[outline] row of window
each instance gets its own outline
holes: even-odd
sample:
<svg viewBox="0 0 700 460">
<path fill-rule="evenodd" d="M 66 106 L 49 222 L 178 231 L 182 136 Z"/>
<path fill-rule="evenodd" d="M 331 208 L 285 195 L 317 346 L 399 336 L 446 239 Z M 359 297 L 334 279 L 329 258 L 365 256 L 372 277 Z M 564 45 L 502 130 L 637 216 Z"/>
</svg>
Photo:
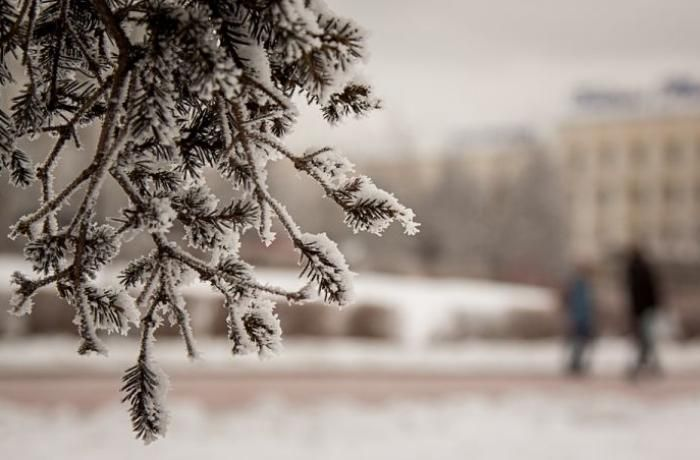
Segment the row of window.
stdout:
<svg viewBox="0 0 700 460">
<path fill-rule="evenodd" d="M 619 233 L 620 229 L 614 229 L 609 225 L 610 220 L 599 216 L 599 219 L 590 227 L 588 232 L 581 228 L 577 228 L 573 229 L 577 239 L 586 239 L 604 243 L 618 242 L 621 240 L 633 239 L 641 236 L 652 237 L 658 240 L 667 241 L 685 241 L 700 242 L 700 228 L 688 226 L 681 222 L 675 222 L 671 220 L 667 220 L 659 222 L 655 225 L 651 222 L 643 222 L 639 220 L 630 219 L 627 223 L 626 227 L 623 232 L 625 235 Z"/>
<path fill-rule="evenodd" d="M 626 188 L 608 187 L 602 186 L 597 188 L 593 194 L 595 200 L 599 206 L 604 206 L 620 200 L 625 200 L 633 206 L 642 206 L 651 202 L 655 197 L 659 197 L 664 205 L 674 206 L 677 205 L 689 204 L 694 201 L 700 209 L 700 183 L 695 184 L 692 188 L 686 187 L 673 183 L 667 183 L 660 187 L 643 187 L 639 184 L 629 184 Z M 570 200 L 584 200 L 591 195 L 590 189 L 583 187 L 581 191 L 574 191 L 569 195 Z"/>
<path fill-rule="evenodd" d="M 668 141 L 660 145 L 654 146 L 638 142 L 633 143 L 622 150 L 630 167 L 641 168 L 651 163 L 654 152 L 660 152 L 662 165 L 670 168 L 690 166 L 694 162 L 700 171 L 700 143 L 690 145 L 675 141 Z M 601 144 L 596 150 L 583 150 L 576 146 L 571 146 L 568 153 L 570 167 L 575 171 L 584 170 L 595 162 L 601 168 L 609 168 L 622 164 L 622 156 L 620 151 L 607 144 Z"/>
</svg>

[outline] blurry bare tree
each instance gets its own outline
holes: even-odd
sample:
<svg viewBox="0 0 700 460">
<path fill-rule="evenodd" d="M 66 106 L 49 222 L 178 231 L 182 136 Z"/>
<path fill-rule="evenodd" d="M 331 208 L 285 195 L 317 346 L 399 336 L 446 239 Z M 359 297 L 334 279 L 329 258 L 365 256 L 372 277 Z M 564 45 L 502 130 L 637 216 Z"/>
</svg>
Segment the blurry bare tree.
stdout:
<svg viewBox="0 0 700 460">
<path fill-rule="evenodd" d="M 552 284 L 557 282 L 564 272 L 566 255 L 564 220 L 562 216 L 562 195 L 554 166 L 542 151 L 531 152 L 525 169 L 510 186 L 502 186 L 489 196 L 484 198 L 488 201 L 482 207 L 485 212 L 478 221 L 482 227 L 480 239 L 484 258 L 492 277 L 519 282 Z"/>
<path fill-rule="evenodd" d="M 393 190 L 412 203 L 413 207 L 423 218 L 420 237 L 410 239 L 402 238 L 400 232 L 389 230 L 380 241 L 359 235 L 351 240 L 357 254 L 356 264 L 364 269 L 402 273 L 417 273 L 434 276 L 469 276 L 556 286 L 566 268 L 566 230 L 562 214 L 563 199 L 555 164 L 544 150 L 534 149 L 522 153 L 523 168 L 506 181 L 495 181 L 485 186 L 478 181 L 469 155 L 456 152 L 436 156 L 428 160 L 403 156 L 393 161 L 366 161 L 364 167 L 381 185 Z M 273 188 L 281 190 L 292 188 L 298 191 L 289 202 L 290 209 L 307 225 L 326 229 L 335 240 L 348 241 L 348 231 L 339 225 L 335 210 L 320 199 L 311 188 L 297 178 L 282 174 L 275 174 L 270 176 Z M 269 252 L 260 249 L 253 255 L 270 264 L 280 263 Z M 434 169 L 427 180 L 420 179 L 425 173 L 427 161 Z"/>
<path fill-rule="evenodd" d="M 431 193 L 423 194 L 415 206 L 428 214 L 430 218 L 426 220 L 418 247 L 418 255 L 430 273 L 448 275 L 481 274 L 480 239 L 481 223 L 478 222 L 481 217 L 478 212 L 480 201 L 479 189 L 475 186 L 472 176 L 464 166 L 464 159 L 458 156 L 450 155 L 441 158 L 438 177 L 440 178 Z"/>
</svg>

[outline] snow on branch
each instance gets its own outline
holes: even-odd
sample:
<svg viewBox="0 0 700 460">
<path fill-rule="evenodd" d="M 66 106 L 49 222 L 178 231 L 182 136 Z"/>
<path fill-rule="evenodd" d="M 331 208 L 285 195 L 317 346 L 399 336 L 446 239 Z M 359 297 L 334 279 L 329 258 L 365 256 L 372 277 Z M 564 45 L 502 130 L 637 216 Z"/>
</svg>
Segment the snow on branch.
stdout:
<svg viewBox="0 0 700 460">
<path fill-rule="evenodd" d="M 276 354 L 281 348 L 281 339 L 282 331 L 280 327 L 279 320 L 274 312 L 274 303 L 268 299 L 257 299 L 250 297 L 243 297 L 236 301 L 226 301 L 228 336 L 233 343 L 232 352 L 236 355 L 243 355 L 256 352 L 262 358 Z"/>
<path fill-rule="evenodd" d="M 305 172 L 345 213 L 345 221 L 354 230 L 381 234 L 393 221 L 401 224 L 409 235 L 418 231 L 412 211 L 366 177 L 355 173 L 354 165 L 331 147 L 295 154 L 287 149 L 283 141 L 299 114 L 291 99 L 299 93 L 333 125 L 348 116 L 361 116 L 381 106 L 370 85 L 355 78 L 357 64 L 366 58 L 364 31 L 351 20 L 336 15 L 319 0 L 222 1 L 138 0 L 0 0 L 0 90 L 15 94 L 7 111 L 0 110 L 0 172 L 21 189 L 38 182 L 39 204 L 12 227 L 11 238 L 26 238 L 24 254 L 35 274 L 13 273 L 10 311 L 18 316 L 31 313 L 35 293 L 43 287 L 55 286 L 58 293 L 74 310 L 81 354 L 108 353 L 100 334 L 127 334 L 131 325 L 140 325 L 142 336 L 137 364 L 125 373 L 123 390 L 137 437 L 149 442 L 165 434 L 168 416 L 164 405 L 168 380 L 151 355 L 157 328 L 166 319 L 179 328 L 188 357 L 196 357 L 195 339 L 181 288 L 194 278 L 209 284 L 224 297 L 233 354 L 254 353 L 265 357 L 280 350 L 282 332 L 274 308 L 276 299 L 299 302 L 318 297 L 333 305 L 346 305 L 353 300 L 353 275 L 338 247 L 326 235 L 303 232 L 280 198 L 268 189 L 269 163 L 282 159 L 293 169 Z M 278 237 L 273 228 L 277 223 L 300 255 L 300 287 L 291 291 L 257 281 L 254 268 L 238 254 L 242 234 L 255 230 L 266 245 Z M 121 273 L 119 286 L 101 286 L 95 281 L 138 233 L 153 245 L 149 253 L 128 263 Z M 103 218 L 97 203 L 106 181 L 114 181 L 126 202 L 118 215 Z M 71 145 L 85 150 L 88 163 L 65 183 L 54 179 L 57 166 L 68 161 L 66 151 Z M 231 184 L 232 196 L 223 201 L 210 190 L 205 170 L 212 170 Z M 43 158 L 34 158 L 21 148 L 26 141 L 49 134 L 54 140 Z M 93 146 L 80 128 L 91 125 L 100 132 Z M 63 209 L 74 196 L 77 207 L 67 209 Z M 175 230 L 184 236 L 184 241 L 174 241 Z"/>
<path fill-rule="evenodd" d="M 155 340 L 155 331 L 162 320 L 156 315 L 157 300 L 153 300 L 148 310 L 141 321 L 142 327 L 141 350 L 136 364 L 125 371 L 122 381 L 123 385 L 121 389 L 124 395 L 121 401 L 129 404 L 129 411 L 134 431 L 137 437 L 148 444 L 165 435 L 169 419 L 169 414 L 165 403 L 165 399 L 169 388 L 169 379 L 152 356 L 152 350 Z"/>
</svg>

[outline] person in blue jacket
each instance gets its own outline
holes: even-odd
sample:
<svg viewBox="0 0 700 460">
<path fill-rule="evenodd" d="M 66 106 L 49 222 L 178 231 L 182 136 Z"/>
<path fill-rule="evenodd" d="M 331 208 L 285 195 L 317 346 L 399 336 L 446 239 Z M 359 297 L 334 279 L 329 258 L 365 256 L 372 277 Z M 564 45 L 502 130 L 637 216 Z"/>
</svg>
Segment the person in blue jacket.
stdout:
<svg viewBox="0 0 700 460">
<path fill-rule="evenodd" d="M 570 356 L 567 371 L 573 375 L 582 375 L 588 370 L 587 354 L 593 340 L 595 329 L 595 303 L 591 277 L 591 268 L 584 264 L 579 264 L 575 269 L 566 287 L 564 294 L 564 306 L 568 324 L 570 347 Z"/>
</svg>

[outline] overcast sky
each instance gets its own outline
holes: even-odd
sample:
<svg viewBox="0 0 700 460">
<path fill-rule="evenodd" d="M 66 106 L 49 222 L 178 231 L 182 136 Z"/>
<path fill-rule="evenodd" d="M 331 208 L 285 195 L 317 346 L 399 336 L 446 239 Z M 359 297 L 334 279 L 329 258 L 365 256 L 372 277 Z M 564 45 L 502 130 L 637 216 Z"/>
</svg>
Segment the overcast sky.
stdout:
<svg viewBox="0 0 700 460">
<path fill-rule="evenodd" d="M 292 139 L 293 146 L 334 143 L 350 151 L 402 150 L 431 151 L 443 148 L 449 137 L 462 129 L 479 129 L 501 124 L 526 124 L 541 128 L 550 126 L 565 113 L 573 90 L 582 85 L 653 88 L 669 76 L 684 75 L 700 77 L 700 0 L 365 0 L 325 0 L 332 9 L 355 20 L 370 32 L 369 41 L 370 59 L 362 71 L 385 101 L 386 109 L 360 121 L 349 121 L 339 128 L 326 128 L 316 113 L 305 113 Z"/>
</svg>

